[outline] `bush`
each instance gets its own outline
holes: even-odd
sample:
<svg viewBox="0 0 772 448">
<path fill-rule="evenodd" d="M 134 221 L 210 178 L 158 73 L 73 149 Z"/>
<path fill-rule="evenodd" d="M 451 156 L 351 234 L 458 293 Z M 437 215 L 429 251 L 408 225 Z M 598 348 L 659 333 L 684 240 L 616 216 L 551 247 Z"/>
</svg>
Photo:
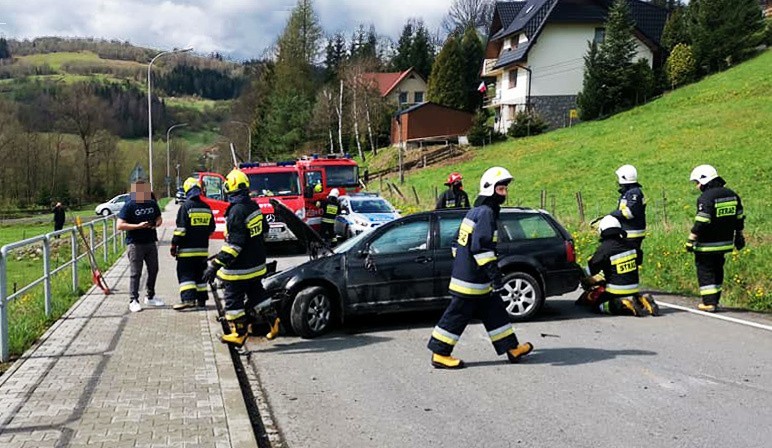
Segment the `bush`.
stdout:
<svg viewBox="0 0 772 448">
<path fill-rule="evenodd" d="M 693 81 L 696 73 L 696 61 L 690 46 L 683 44 L 678 44 L 673 50 L 666 62 L 666 73 L 669 83 L 673 87 Z"/>
<path fill-rule="evenodd" d="M 529 112 L 521 111 L 516 114 L 515 119 L 509 128 L 507 133 L 510 137 L 517 138 L 541 134 L 548 128 L 548 124 L 535 112 Z"/>
<path fill-rule="evenodd" d="M 487 124 L 489 117 L 487 110 L 481 109 L 475 114 L 472 126 L 468 133 L 468 139 L 471 146 L 483 146 L 490 139 L 492 128 Z"/>
<path fill-rule="evenodd" d="M 765 28 L 764 43 L 768 46 L 772 47 L 772 17 L 765 19 Z"/>
</svg>

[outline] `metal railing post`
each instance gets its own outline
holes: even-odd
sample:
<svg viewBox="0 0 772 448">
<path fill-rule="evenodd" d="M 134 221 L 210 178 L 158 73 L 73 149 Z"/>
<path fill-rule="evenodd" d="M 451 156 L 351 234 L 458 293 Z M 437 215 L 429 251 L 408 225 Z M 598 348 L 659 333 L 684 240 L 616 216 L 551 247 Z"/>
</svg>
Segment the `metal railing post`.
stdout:
<svg viewBox="0 0 772 448">
<path fill-rule="evenodd" d="M 73 292 L 77 292 L 79 288 L 78 273 L 78 240 L 77 229 L 73 227 L 71 235 L 71 246 L 72 268 L 72 287 Z"/>
<path fill-rule="evenodd" d="M 7 295 L 7 266 L 6 259 L 7 261 L 5 250 L 0 253 L 0 362 L 7 362 L 9 359 L 9 339 L 8 330 L 7 307 L 6 299 Z"/>
<path fill-rule="evenodd" d="M 117 219 L 112 219 L 113 238 L 112 242 L 113 246 L 113 254 L 117 253 Z"/>
<path fill-rule="evenodd" d="M 108 262 L 108 249 L 107 228 L 107 220 L 106 217 L 103 221 L 103 243 L 102 241 L 103 247 L 103 257 L 105 264 Z"/>
<path fill-rule="evenodd" d="M 95 252 L 95 230 L 93 222 L 89 222 L 88 224 L 89 228 L 89 243 L 90 249 L 93 255 Z"/>
<path fill-rule="evenodd" d="M 43 259 L 44 281 L 44 289 L 45 311 L 47 317 L 51 316 L 51 295 L 52 297 L 51 289 L 50 246 L 50 239 L 48 235 L 45 235 L 43 242 Z"/>
</svg>

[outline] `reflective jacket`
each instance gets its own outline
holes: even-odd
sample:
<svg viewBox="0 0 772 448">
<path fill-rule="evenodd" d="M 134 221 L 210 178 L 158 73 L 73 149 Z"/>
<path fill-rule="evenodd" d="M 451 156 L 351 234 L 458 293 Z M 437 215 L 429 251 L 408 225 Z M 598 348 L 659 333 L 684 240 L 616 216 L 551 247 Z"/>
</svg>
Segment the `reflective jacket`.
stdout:
<svg viewBox="0 0 772 448">
<path fill-rule="evenodd" d="M 592 276 L 602 273 L 606 283 L 605 288 L 607 293 L 619 296 L 624 296 L 639 293 L 639 276 L 638 267 L 641 261 L 641 252 L 624 240 L 618 231 L 602 234 L 601 244 L 588 262 L 588 267 Z"/>
<path fill-rule="evenodd" d="M 641 238 L 645 238 L 646 222 L 645 212 L 646 206 L 646 201 L 640 185 L 636 184 L 623 185 L 620 190 L 621 195 L 618 202 L 618 207 L 610 214 L 619 220 L 623 230 L 627 233 L 627 238 L 632 239 Z"/>
<path fill-rule="evenodd" d="M 469 208 L 470 205 L 467 193 L 460 189 L 456 190 L 449 188 L 439 197 L 436 205 L 436 209 L 459 208 Z"/>
<path fill-rule="evenodd" d="M 336 197 L 332 196 L 327 198 L 326 200 L 320 202 L 320 207 L 323 211 L 321 222 L 324 224 L 334 224 L 337 216 L 338 216 L 340 209 L 339 203 Z"/>
<path fill-rule="evenodd" d="M 716 181 L 709 183 L 697 201 L 697 212 L 694 225 L 691 232 L 698 236 L 694 246 L 694 252 L 724 253 L 732 251 L 734 247 L 734 237 L 736 231 L 742 231 L 744 227 L 744 211 L 740 197 L 733 191 L 723 186 L 723 181 L 719 177 Z"/>
<path fill-rule="evenodd" d="M 200 195 L 193 195 L 186 200 L 179 209 L 176 218 L 176 227 L 173 233 L 172 244 L 178 247 L 177 254 L 177 258 L 201 257 L 208 257 L 209 236 L 215 229 L 215 223 L 211 209 L 207 204 L 200 200 Z"/>
<path fill-rule="evenodd" d="M 258 205 L 250 199 L 247 193 L 243 192 L 228 198 L 231 203 L 225 213 L 226 225 L 225 243 L 214 261 L 224 267 L 218 271 L 218 277 L 223 280 L 230 281 L 247 280 L 257 278 L 266 274 L 266 255 L 264 237 L 267 227 L 262 214 Z"/>
<path fill-rule="evenodd" d="M 451 294 L 461 297 L 473 298 L 488 295 L 492 290 L 492 281 L 499 280 L 501 275 L 498 268 L 498 261 L 496 252 L 497 232 L 497 224 L 494 210 L 488 205 L 479 205 L 468 211 L 459 228 L 457 239 L 453 244 L 452 249 L 454 259 L 449 288 Z"/>
</svg>

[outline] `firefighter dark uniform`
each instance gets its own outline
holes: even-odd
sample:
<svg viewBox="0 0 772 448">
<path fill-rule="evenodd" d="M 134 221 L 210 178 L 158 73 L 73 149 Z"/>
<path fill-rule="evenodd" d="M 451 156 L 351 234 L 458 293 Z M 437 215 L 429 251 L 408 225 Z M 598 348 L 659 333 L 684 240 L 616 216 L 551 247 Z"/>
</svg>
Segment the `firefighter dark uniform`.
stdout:
<svg viewBox="0 0 772 448">
<path fill-rule="evenodd" d="M 469 208 L 470 205 L 467 193 L 462 188 L 462 176 L 458 173 L 451 173 L 448 178 L 447 182 L 445 183 L 449 188 L 441 194 L 436 203 L 436 209 L 459 208 Z"/>
<path fill-rule="evenodd" d="M 330 244 L 336 240 L 335 236 L 334 227 L 335 221 L 340 212 L 340 206 L 338 200 L 339 193 L 337 189 L 333 189 L 328 196 L 326 200 L 320 202 L 320 208 L 322 209 L 321 228 L 321 237 Z"/>
<path fill-rule="evenodd" d="M 641 252 L 625 238 L 625 233 L 617 219 L 610 215 L 603 218 L 599 225 L 601 243 L 587 264 L 591 278 L 584 281 L 593 284 L 604 283 L 598 295 L 589 294 L 592 299 L 579 304 L 587 305 L 595 312 L 604 314 L 641 316 L 650 315 L 657 315 L 659 311 L 658 307 L 650 296 L 640 296 L 639 291 L 639 273 L 638 269 L 641 258 Z"/>
<path fill-rule="evenodd" d="M 740 197 L 733 191 L 725 187 L 725 182 L 717 173 L 714 168 L 708 165 L 703 165 L 695 168 L 690 179 L 699 183 L 702 193 L 697 201 L 697 211 L 690 237 L 686 244 L 687 250 L 694 252 L 698 280 L 702 302 L 698 308 L 702 310 L 712 312 L 716 310 L 720 300 L 724 276 L 724 255 L 736 248 L 740 251 L 746 244 L 742 233 L 744 229 L 744 211 Z"/>
<path fill-rule="evenodd" d="M 215 273 L 224 282 L 225 318 L 230 325 L 231 333 L 221 337 L 222 342 L 242 346 L 247 337 L 248 325 L 252 317 L 250 313 L 256 305 L 266 299 L 261 281 L 266 272 L 266 254 L 264 242 L 264 236 L 267 227 L 259 207 L 249 196 L 249 184 L 247 176 L 239 170 L 232 170 L 226 181 L 226 190 L 230 204 L 225 213 L 226 224 L 225 243 L 207 270 L 205 278 L 213 277 Z"/>
<path fill-rule="evenodd" d="M 207 286 L 203 279 L 203 274 L 207 266 L 209 237 L 215 229 L 215 223 L 210 207 L 200 199 L 201 189 L 197 179 L 191 177 L 185 181 L 183 188 L 187 198 L 178 211 L 171 246 L 171 254 L 177 258 L 177 273 L 181 302 L 173 306 L 176 311 L 195 306 L 204 307 L 207 297 Z"/>
<path fill-rule="evenodd" d="M 620 197 L 618 201 L 617 209 L 609 214 L 618 219 L 621 225 L 622 230 L 626 232 L 626 240 L 636 247 L 641 253 L 640 263 L 642 264 L 643 260 L 642 242 L 645 237 L 646 229 L 646 199 L 643 193 L 641 185 L 637 181 L 637 170 L 631 165 L 624 165 L 616 171 L 618 179 Z"/>
<path fill-rule="evenodd" d="M 533 349 L 530 343 L 520 345 L 510 322 L 499 293 L 493 293 L 493 289 L 500 290 L 502 286 L 502 275 L 499 270 L 496 249 L 498 212 L 504 198 L 494 193 L 496 185 L 506 185 L 513 179 L 505 169 L 496 167 L 486 171 L 480 183 L 487 186 L 481 189 L 481 195 L 475 207 L 467 213 L 460 226 L 456 240 L 453 245 L 454 262 L 449 287 L 451 301 L 437 325 L 433 330 L 427 347 L 433 352 L 432 365 L 438 368 L 463 368 L 463 362 L 450 356 L 462 333 L 471 319 L 478 319 L 482 321 L 497 354 L 507 354 L 512 363 Z"/>
</svg>

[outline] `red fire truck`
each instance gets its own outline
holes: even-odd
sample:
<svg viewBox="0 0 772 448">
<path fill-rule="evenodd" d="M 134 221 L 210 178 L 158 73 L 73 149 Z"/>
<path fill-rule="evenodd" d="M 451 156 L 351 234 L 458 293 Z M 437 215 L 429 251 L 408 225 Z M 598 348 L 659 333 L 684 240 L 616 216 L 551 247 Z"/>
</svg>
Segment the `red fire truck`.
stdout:
<svg viewBox="0 0 772 448">
<path fill-rule="evenodd" d="M 294 161 L 258 163 L 242 163 L 239 167 L 250 178 L 250 196 L 257 202 L 269 225 L 267 241 L 274 242 L 294 240 L 295 236 L 275 214 L 269 199 L 278 199 L 308 224 L 317 230 L 321 223 L 321 211 L 316 205 L 317 201 L 324 200 L 333 188 L 337 188 L 341 195 L 360 190 L 358 178 L 358 164 L 348 156 L 339 157 L 334 155 L 325 156 L 313 155 L 303 157 Z M 204 200 L 212 209 L 217 226 L 213 238 L 222 239 L 225 226 L 224 217 L 228 204 L 223 188 L 225 180 L 222 174 L 208 172 L 198 172 L 194 174 L 203 183 Z"/>
</svg>

